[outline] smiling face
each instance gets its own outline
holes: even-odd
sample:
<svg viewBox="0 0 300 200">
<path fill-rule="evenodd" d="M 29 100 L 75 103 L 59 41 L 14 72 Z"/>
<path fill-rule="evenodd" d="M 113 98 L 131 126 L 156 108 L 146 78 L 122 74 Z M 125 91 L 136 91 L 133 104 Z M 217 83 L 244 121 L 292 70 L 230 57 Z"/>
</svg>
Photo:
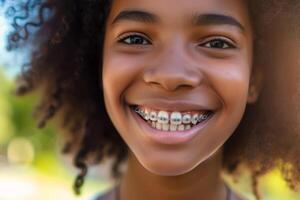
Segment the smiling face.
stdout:
<svg viewBox="0 0 300 200">
<path fill-rule="evenodd" d="M 107 24 L 104 47 L 103 70 L 103 85 L 106 108 L 113 123 L 131 151 L 145 168 L 158 175 L 178 175 L 188 172 L 215 153 L 231 135 L 241 120 L 248 98 L 248 91 L 252 60 L 252 32 L 245 3 L 241 0 L 187 0 L 183 1 L 163 0 L 114 0 Z"/>
</svg>

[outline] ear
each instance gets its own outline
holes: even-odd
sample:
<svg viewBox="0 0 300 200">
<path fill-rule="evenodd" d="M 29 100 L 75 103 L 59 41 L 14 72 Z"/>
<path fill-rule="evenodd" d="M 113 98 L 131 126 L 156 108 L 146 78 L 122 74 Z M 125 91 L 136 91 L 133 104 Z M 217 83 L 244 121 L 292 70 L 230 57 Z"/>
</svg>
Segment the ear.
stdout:
<svg viewBox="0 0 300 200">
<path fill-rule="evenodd" d="M 259 96 L 260 92 L 262 88 L 263 80 L 263 73 L 261 68 L 257 66 L 256 65 L 253 69 L 251 74 L 249 86 L 248 93 L 247 103 L 252 104 L 254 104 L 257 100 Z"/>
</svg>

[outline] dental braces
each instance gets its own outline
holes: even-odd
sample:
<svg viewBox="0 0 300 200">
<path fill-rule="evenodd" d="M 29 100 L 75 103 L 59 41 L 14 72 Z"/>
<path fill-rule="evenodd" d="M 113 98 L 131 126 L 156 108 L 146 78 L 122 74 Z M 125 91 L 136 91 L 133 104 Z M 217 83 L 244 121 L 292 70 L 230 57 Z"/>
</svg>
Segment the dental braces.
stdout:
<svg viewBox="0 0 300 200">
<path fill-rule="evenodd" d="M 199 116 L 198 116 L 196 121 L 199 122 L 201 122 L 207 119 L 208 119 L 209 115 L 209 113 L 205 113 L 207 114 L 202 114 Z M 146 113 L 138 107 L 136 107 L 135 106 L 134 111 L 140 115 L 144 118 L 146 117 Z"/>
</svg>

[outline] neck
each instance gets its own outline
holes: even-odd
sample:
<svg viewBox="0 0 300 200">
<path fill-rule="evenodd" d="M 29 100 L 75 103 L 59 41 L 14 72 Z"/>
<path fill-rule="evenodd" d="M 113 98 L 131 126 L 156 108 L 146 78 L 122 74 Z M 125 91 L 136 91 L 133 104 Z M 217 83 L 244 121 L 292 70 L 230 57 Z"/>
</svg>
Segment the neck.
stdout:
<svg viewBox="0 0 300 200">
<path fill-rule="evenodd" d="M 216 200 L 226 200 L 227 191 L 220 174 L 222 166 L 222 149 L 214 154 L 211 158 L 200 164 L 193 170 L 185 174 L 177 176 L 162 176 L 153 174 L 144 168 L 135 157 L 132 152 L 129 155 L 128 164 L 128 168 L 123 177 L 120 188 L 120 196 L 121 200 L 154 200 L 152 199 L 161 200 L 182 200 L 186 199 L 193 200 L 205 199 Z"/>
</svg>

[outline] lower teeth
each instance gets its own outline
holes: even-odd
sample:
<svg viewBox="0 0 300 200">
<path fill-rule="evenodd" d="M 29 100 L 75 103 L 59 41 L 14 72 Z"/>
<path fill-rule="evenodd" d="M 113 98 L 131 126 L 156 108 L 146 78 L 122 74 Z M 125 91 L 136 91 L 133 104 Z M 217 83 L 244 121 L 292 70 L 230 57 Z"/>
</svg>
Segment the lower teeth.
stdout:
<svg viewBox="0 0 300 200">
<path fill-rule="evenodd" d="M 197 126 L 199 123 L 195 125 L 190 125 L 191 124 L 183 125 L 185 124 L 178 125 L 166 124 L 162 124 L 157 122 L 153 122 L 149 120 L 150 121 L 146 121 L 149 125 L 158 130 L 169 131 L 173 132 L 174 131 L 181 131 L 188 130 L 194 127 L 195 126 Z"/>
</svg>

